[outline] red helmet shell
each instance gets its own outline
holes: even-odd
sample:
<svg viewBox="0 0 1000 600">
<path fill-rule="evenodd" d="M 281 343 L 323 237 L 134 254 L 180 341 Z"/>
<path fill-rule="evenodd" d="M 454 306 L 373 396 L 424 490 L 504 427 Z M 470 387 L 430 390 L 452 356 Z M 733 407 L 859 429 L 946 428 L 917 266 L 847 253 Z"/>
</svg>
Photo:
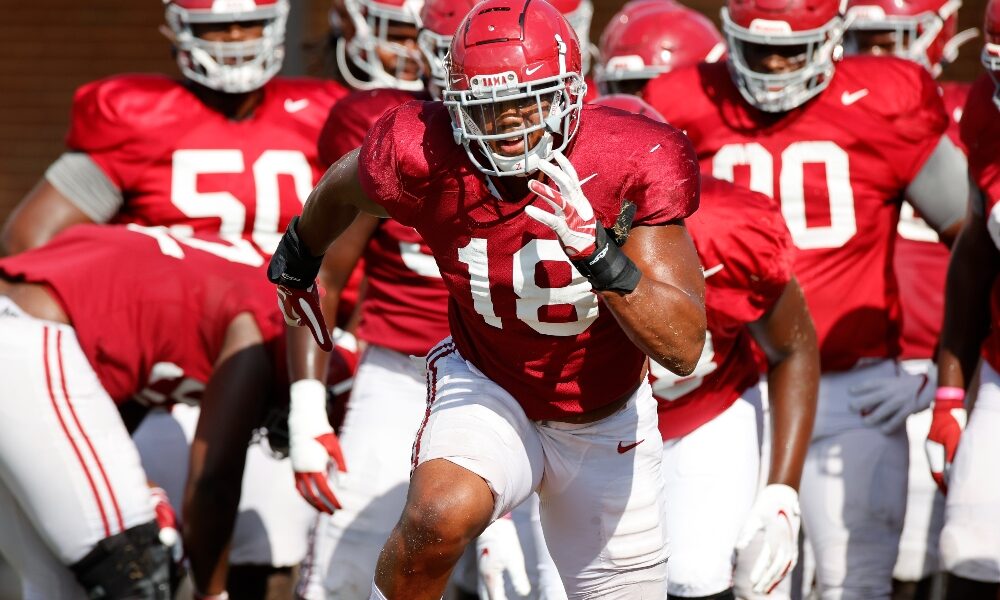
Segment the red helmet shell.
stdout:
<svg viewBox="0 0 1000 600">
<path fill-rule="evenodd" d="M 659 122 L 666 123 L 666 119 L 654 108 L 642 99 L 632 94 L 610 94 L 595 99 L 592 104 L 608 106 L 643 116 Z"/>
<path fill-rule="evenodd" d="M 1000 0 L 990 0 L 987 5 L 985 13 L 984 24 L 984 35 L 987 43 L 996 45 L 1000 45 Z"/>
<path fill-rule="evenodd" d="M 450 88 L 460 90 L 468 89 L 475 84 L 491 87 L 502 85 L 497 78 L 502 74 L 513 73 L 516 77 L 515 84 L 548 78 L 571 72 L 581 73 L 581 55 L 577 36 L 558 10 L 543 0 L 486 0 L 475 7 L 462 22 L 452 42 L 450 57 Z M 560 54 L 560 44 L 567 45 L 565 54 Z"/>
<path fill-rule="evenodd" d="M 421 27 L 441 36 L 453 36 L 464 18 L 476 4 L 476 0 L 425 0 L 421 13 Z"/>
<path fill-rule="evenodd" d="M 772 33 L 777 34 L 807 31 L 818 29 L 826 25 L 833 19 L 841 15 L 844 10 L 844 0 L 730 0 L 727 4 L 729 18 L 737 25 L 757 33 Z"/>
</svg>

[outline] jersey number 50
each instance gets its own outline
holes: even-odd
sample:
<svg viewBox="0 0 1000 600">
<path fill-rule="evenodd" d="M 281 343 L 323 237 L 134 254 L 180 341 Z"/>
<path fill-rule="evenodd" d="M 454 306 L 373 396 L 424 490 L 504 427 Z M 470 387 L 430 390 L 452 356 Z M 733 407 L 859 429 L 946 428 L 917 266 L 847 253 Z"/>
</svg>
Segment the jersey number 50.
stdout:
<svg viewBox="0 0 1000 600">
<path fill-rule="evenodd" d="M 778 181 L 781 209 L 790 233 L 796 246 L 801 249 L 839 248 L 849 241 L 857 232 L 853 191 L 851 185 L 849 158 L 848 153 L 831 141 L 803 141 L 792 143 L 782 152 L 780 158 L 781 169 Z M 716 178 L 734 182 L 735 166 L 748 166 L 750 173 L 750 189 L 775 198 L 774 158 L 770 152 L 759 143 L 752 142 L 744 144 L 729 144 L 721 147 L 712 160 L 712 173 Z M 815 164 L 824 166 L 830 219 L 829 225 L 810 226 L 807 222 L 805 172 L 805 164 Z"/>
</svg>

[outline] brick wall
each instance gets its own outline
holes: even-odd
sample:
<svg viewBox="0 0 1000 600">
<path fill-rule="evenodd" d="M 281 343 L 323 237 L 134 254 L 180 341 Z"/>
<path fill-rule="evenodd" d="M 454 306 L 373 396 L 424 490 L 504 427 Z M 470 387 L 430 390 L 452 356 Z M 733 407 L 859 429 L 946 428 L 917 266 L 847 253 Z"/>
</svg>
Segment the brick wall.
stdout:
<svg viewBox="0 0 1000 600">
<path fill-rule="evenodd" d="M 48 164 L 61 152 L 73 90 L 82 83 L 111 74 L 125 72 L 176 72 L 167 41 L 156 31 L 163 18 L 159 0 L 42 0 L 37 2 L 20 2 L 0 20 L 0 221 L 39 178 Z M 320 73 L 324 69 L 318 62 L 329 0 L 292 0 L 294 16 L 290 24 L 290 45 L 287 71 Z M 947 75 L 953 78 L 969 79 L 976 74 L 978 41 L 973 41 Z M 595 0 L 595 21 L 592 35 L 596 40 L 601 28 L 624 0 Z M 963 28 L 979 24 L 986 0 L 971 0 L 966 3 L 961 15 Z M 717 20 L 721 0 L 690 0 L 689 3 Z"/>
</svg>

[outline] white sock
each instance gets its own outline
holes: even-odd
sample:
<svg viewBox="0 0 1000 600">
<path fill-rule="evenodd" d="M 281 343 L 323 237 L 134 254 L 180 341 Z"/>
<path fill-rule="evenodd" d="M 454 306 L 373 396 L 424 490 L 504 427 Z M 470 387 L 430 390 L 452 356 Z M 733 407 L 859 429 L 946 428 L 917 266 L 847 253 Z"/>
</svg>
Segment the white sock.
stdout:
<svg viewBox="0 0 1000 600">
<path fill-rule="evenodd" d="M 373 579 L 371 594 L 369 600 L 388 600 L 388 598 L 379 590 Z"/>
</svg>

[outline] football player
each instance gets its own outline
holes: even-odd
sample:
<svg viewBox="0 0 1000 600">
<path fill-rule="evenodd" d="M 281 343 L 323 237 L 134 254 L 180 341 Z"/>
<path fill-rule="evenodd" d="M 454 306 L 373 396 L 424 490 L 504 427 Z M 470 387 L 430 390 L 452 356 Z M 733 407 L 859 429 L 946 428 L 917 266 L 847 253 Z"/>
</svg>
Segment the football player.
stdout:
<svg viewBox="0 0 1000 600">
<path fill-rule="evenodd" d="M 997 531 L 999 486 L 989 474 L 997 470 L 997 431 L 1000 426 L 1000 366 L 997 321 L 1000 309 L 996 278 L 1000 268 L 1000 228 L 997 206 L 1000 195 L 1000 52 L 1000 2 L 992 0 L 987 4 L 984 30 L 986 41 L 981 57 L 987 72 L 974 83 L 963 113 L 961 133 L 969 152 L 969 173 L 973 184 L 969 218 L 954 246 L 947 277 L 945 315 L 938 358 L 938 385 L 928 443 L 928 456 L 935 479 L 947 491 L 945 525 L 941 534 L 941 561 L 949 575 L 947 585 L 948 598 L 996 598 L 1000 589 L 1000 536 Z M 975 389 L 974 408 L 966 415 L 966 389 Z M 978 382 L 974 374 L 978 364 Z M 968 416 L 968 428 L 962 432 Z"/>
<path fill-rule="evenodd" d="M 697 208 L 698 165 L 685 138 L 674 128 L 606 108 L 584 106 L 580 51 L 576 35 L 557 10 L 547 3 L 489 0 L 474 7 L 452 42 L 444 103 L 408 103 L 381 117 L 360 147 L 337 162 L 316 188 L 300 219 L 291 224 L 268 269 L 289 314 L 319 330 L 311 285 L 325 250 L 361 211 L 392 218 L 417 230 L 433 253 L 449 293 L 450 336 L 434 347 L 426 359 L 427 407 L 414 444 L 412 477 L 404 513 L 379 556 L 372 598 L 439 598 L 455 562 L 475 536 L 538 489 L 549 548 L 570 596 L 586 594 L 608 598 L 662 597 L 665 592 L 666 557 L 658 444 L 641 443 L 657 437 L 655 409 L 646 379 L 646 353 L 681 374 L 691 373 L 704 338 L 703 280 L 682 220 Z"/>
<path fill-rule="evenodd" d="M 335 47 L 338 74 L 350 88 L 361 90 L 387 88 L 418 92 L 425 87 L 421 78 L 424 66 L 416 41 L 417 30 L 420 24 L 419 15 L 424 0 L 334 0 L 330 13 L 331 37 Z"/>
<path fill-rule="evenodd" d="M 262 292 L 258 273 L 215 256 L 169 235 L 164 228 L 80 226 L 61 234 L 42 247 L 0 260 L 0 366 L 7 375 L 0 444 L 0 494 L 6 501 L 0 515 L 0 549 L 20 573 L 26 598 L 101 599 L 134 598 L 164 600 L 172 598 L 168 551 L 154 521 L 154 503 L 139 456 L 116 407 L 136 396 L 151 404 L 201 403 L 203 409 L 192 451 L 183 518 L 184 542 L 198 598 L 225 599 L 226 555 L 239 499 L 247 443 L 273 389 L 272 360 L 264 347 L 283 331 L 280 317 Z"/>
<path fill-rule="evenodd" d="M 958 1 L 932 1 L 850 0 L 848 7 L 849 28 L 845 36 L 845 49 L 848 53 L 895 56 L 922 64 L 936 78 L 957 57 L 959 45 L 978 34 L 974 28 L 957 33 L 957 13 L 961 5 Z M 903 316 L 900 363 L 907 372 L 930 377 L 922 404 L 928 403 L 936 382 L 933 361 L 943 313 L 945 278 L 949 252 L 936 233 L 916 214 L 909 203 L 903 203 L 897 232 L 894 267 L 899 285 L 899 295 Z M 894 576 L 895 597 L 929 597 L 933 574 L 939 570 L 939 538 L 944 516 L 944 498 L 929 476 L 924 444 L 931 423 L 931 410 L 923 410 L 907 418 L 906 426 L 910 449 L 909 475 L 906 514 Z M 965 153 L 958 130 L 970 83 L 945 80 L 940 83 L 949 120 L 948 137 Z"/>
<path fill-rule="evenodd" d="M 800 289 L 791 272 L 794 248 L 778 208 L 770 198 L 703 175 L 700 210 L 686 222 L 700 256 L 706 280 L 707 342 L 698 366 L 690 376 L 680 378 L 651 363 L 653 393 L 659 405 L 660 431 L 664 441 L 663 464 L 666 495 L 666 521 L 672 554 L 669 566 L 669 598 L 732 598 L 736 549 L 750 566 L 753 591 L 763 595 L 775 588 L 796 563 L 800 512 L 797 490 L 815 414 L 819 361 L 813 326 Z M 758 493 L 760 458 L 758 369 L 751 338 L 767 350 L 770 360 L 769 377 L 774 437 L 782 441 L 773 445 L 766 487 Z M 600 98 L 596 102 L 663 120 L 655 110 L 636 96 L 614 95 Z M 714 527 L 707 529 L 693 515 L 714 515 Z"/>
<path fill-rule="evenodd" d="M 721 34 L 710 20 L 697 11 L 672 2 L 660 0 L 632 0 L 614 15 L 601 36 L 600 51 L 601 61 L 596 70 L 596 79 L 602 94 L 639 94 L 648 81 L 672 69 L 704 61 L 716 62 L 725 55 L 725 44 Z"/>
<path fill-rule="evenodd" d="M 337 83 L 275 77 L 283 62 L 288 0 L 249 0 L 245 2 L 207 2 L 200 0 L 173 0 L 165 3 L 166 30 L 172 39 L 183 80 L 157 75 L 121 75 L 83 85 L 74 98 L 67 151 L 52 164 L 43 178 L 11 215 L 0 236 L 0 242 L 9 254 L 40 245 L 57 232 L 75 223 L 129 222 L 169 227 L 173 233 L 188 236 L 201 248 L 254 269 L 262 267 L 291 217 L 296 214 L 322 171 L 314 144 L 329 109 L 346 91 Z M 250 448 L 247 484 L 232 557 L 240 565 L 264 565 L 291 591 L 291 568 L 305 555 L 307 531 L 314 514 L 290 486 L 278 489 L 271 481 L 293 481 L 290 461 L 275 461 L 258 443 Z M 179 481 L 177 486 L 164 486 L 177 504 L 181 478 L 176 472 L 183 464 L 158 443 L 178 426 L 170 416 L 155 410 L 135 436 L 147 470 L 156 481 Z M 234 569 L 234 586 L 261 579 L 242 576 Z M 203 241 L 202 233 L 216 236 Z"/>
<path fill-rule="evenodd" d="M 824 598 L 888 598 L 905 510 L 908 452 L 904 419 L 922 407 L 925 377 L 906 374 L 899 366 L 899 303 L 892 266 L 893 242 L 901 198 L 906 197 L 946 242 L 962 224 L 967 187 L 963 156 L 946 135 L 947 119 L 935 81 L 922 66 L 893 57 L 848 57 L 837 63 L 844 26 L 844 6 L 836 0 L 794 0 L 779 6 L 762 0 L 732 0 L 721 14 L 729 52 L 727 61 L 675 70 L 649 82 L 643 96 L 674 125 L 687 131 L 705 171 L 777 199 L 797 250 L 794 268 L 816 326 L 823 368 L 815 428 L 801 483 L 802 518 L 816 554 L 820 592 Z"/>
</svg>

